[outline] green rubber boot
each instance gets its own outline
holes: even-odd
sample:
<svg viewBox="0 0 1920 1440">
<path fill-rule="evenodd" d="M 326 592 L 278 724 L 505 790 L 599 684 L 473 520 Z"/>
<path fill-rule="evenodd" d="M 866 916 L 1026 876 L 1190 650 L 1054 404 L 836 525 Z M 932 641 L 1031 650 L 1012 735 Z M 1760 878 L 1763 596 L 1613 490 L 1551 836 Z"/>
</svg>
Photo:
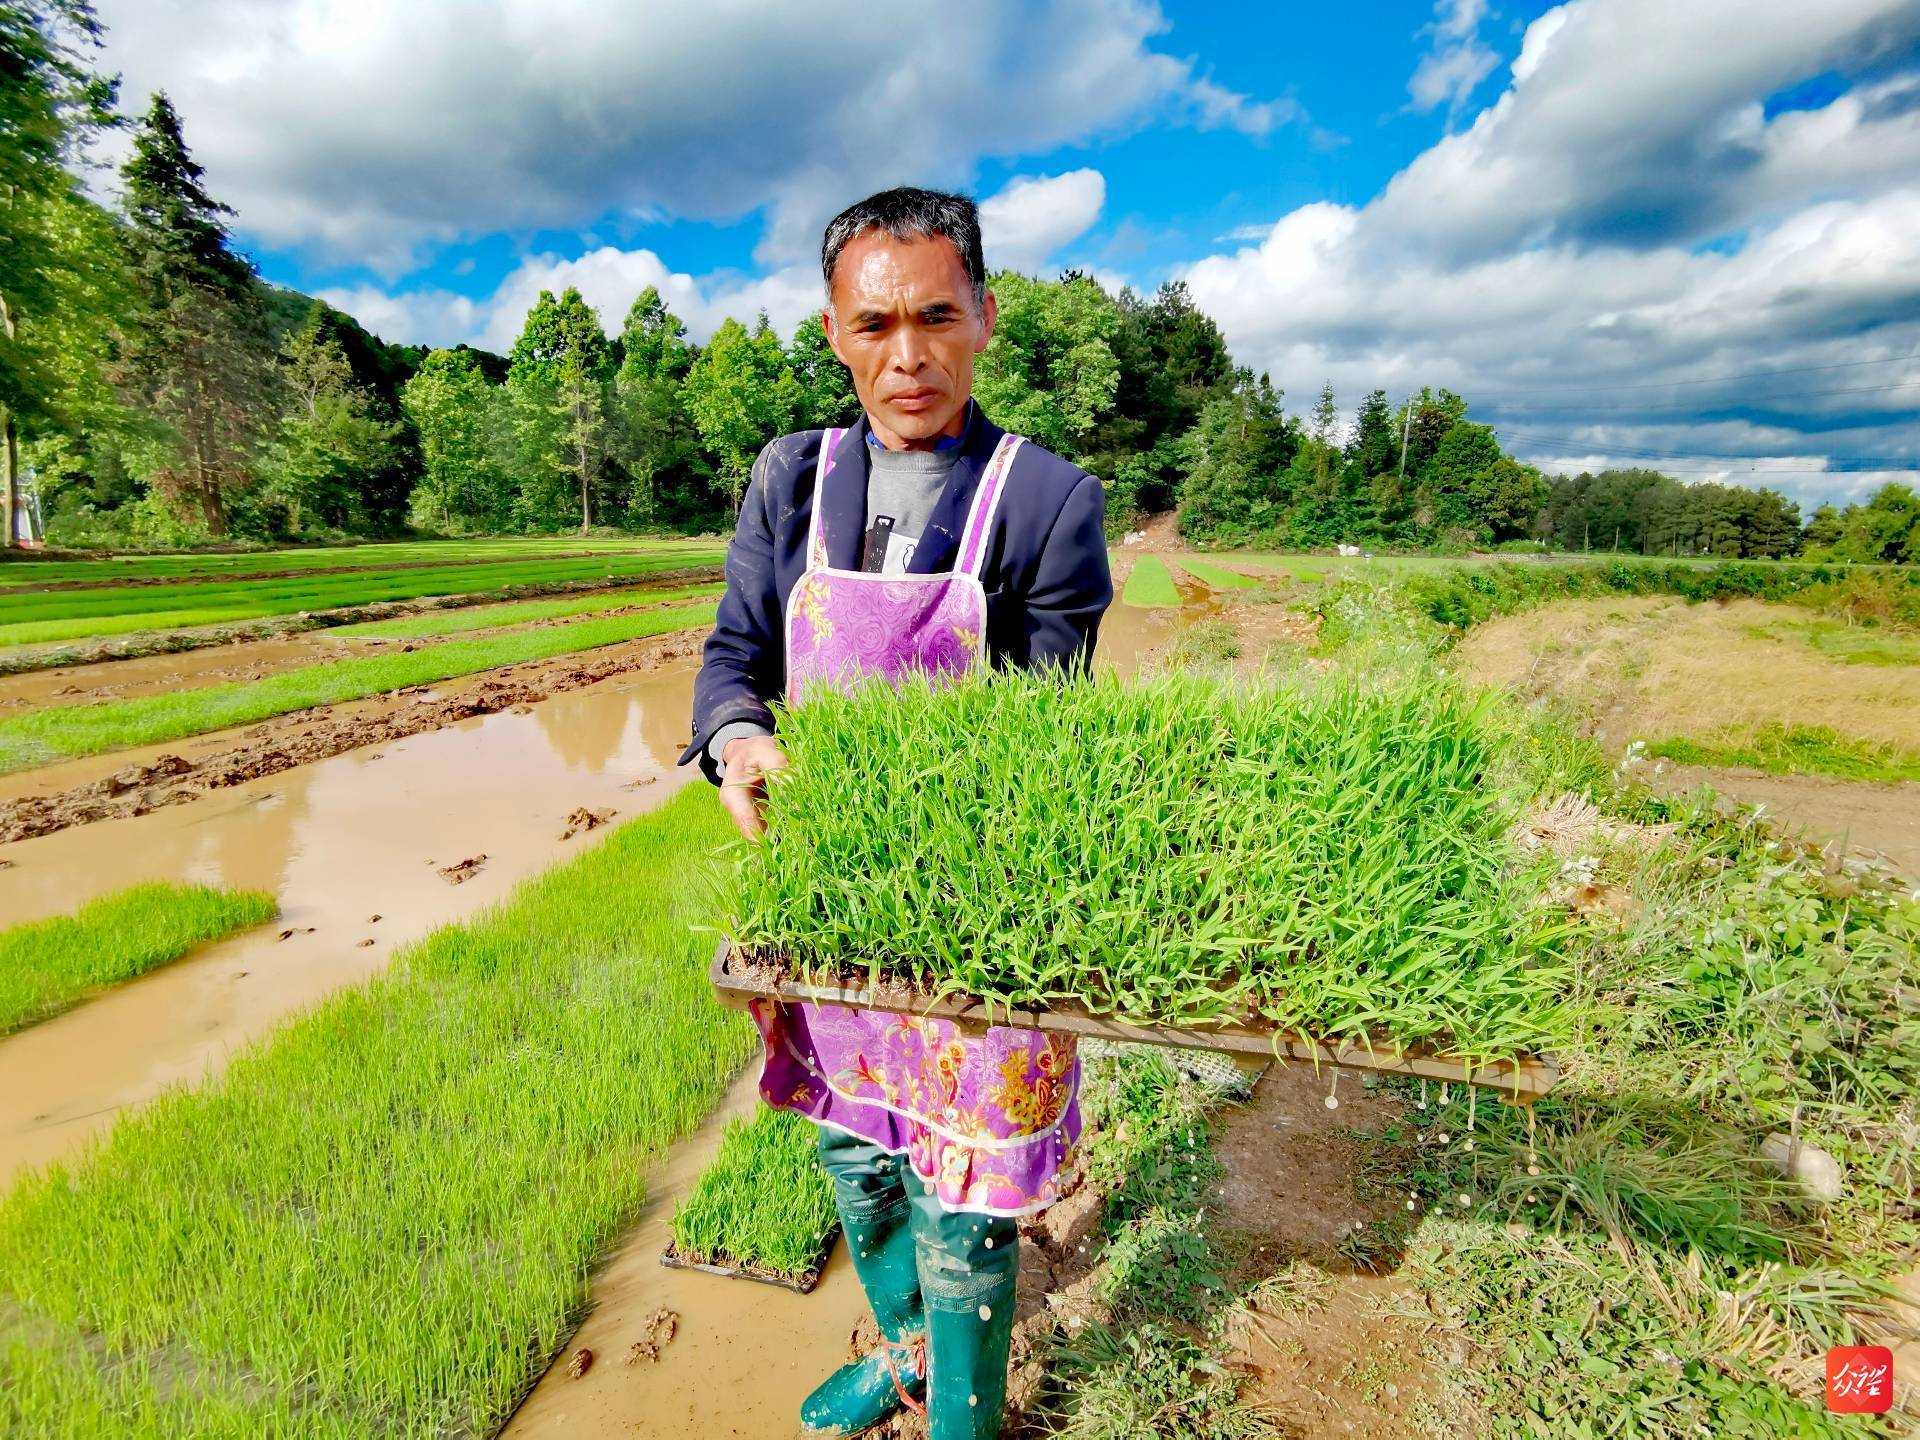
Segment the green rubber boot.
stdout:
<svg viewBox="0 0 1920 1440">
<path fill-rule="evenodd" d="M 1006 1396 L 1018 1262 L 1017 1222 L 973 1213 L 944 1211 L 928 1187 L 909 1174 L 906 1184 L 913 1199 L 913 1216 L 927 1326 L 928 1388 L 927 1409 L 930 1440 L 997 1440 Z"/>
<path fill-rule="evenodd" d="M 917 1405 L 925 1392 L 924 1318 L 909 1199 L 899 1179 L 906 1162 L 845 1134 L 822 1126 L 821 1159 L 835 1183 L 836 1203 L 849 1253 L 883 1338 L 882 1346 L 839 1369 L 809 1395 L 801 1407 L 801 1423 L 807 1436 L 853 1436 L 878 1424 L 910 1401 Z"/>
</svg>

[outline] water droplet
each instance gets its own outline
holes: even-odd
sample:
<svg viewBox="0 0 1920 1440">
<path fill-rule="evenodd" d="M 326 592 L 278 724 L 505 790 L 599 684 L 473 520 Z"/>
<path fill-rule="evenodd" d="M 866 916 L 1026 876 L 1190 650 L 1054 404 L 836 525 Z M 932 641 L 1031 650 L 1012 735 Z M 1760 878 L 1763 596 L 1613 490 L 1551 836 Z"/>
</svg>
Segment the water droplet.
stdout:
<svg viewBox="0 0 1920 1440">
<path fill-rule="evenodd" d="M 992 1237 L 987 1237 L 984 1242 L 985 1248 L 992 1249 L 994 1245 L 994 1241 Z"/>
<path fill-rule="evenodd" d="M 981 1320 L 986 1321 L 990 1320 L 992 1315 L 991 1308 L 984 1304 L 979 1307 L 978 1313 Z"/>
<path fill-rule="evenodd" d="M 978 1399 L 977 1394 L 969 1394 L 969 1403 L 970 1407 L 976 1407 L 978 1403 Z"/>
</svg>

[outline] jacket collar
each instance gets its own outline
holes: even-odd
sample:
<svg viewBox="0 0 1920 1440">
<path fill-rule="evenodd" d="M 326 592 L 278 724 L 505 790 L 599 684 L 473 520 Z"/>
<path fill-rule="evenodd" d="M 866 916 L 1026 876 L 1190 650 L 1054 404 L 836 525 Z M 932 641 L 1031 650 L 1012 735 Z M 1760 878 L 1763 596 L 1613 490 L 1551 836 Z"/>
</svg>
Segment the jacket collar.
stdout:
<svg viewBox="0 0 1920 1440">
<path fill-rule="evenodd" d="M 952 569 L 973 493 L 1004 432 L 987 418 L 975 399 L 959 454 L 908 566 L 908 574 L 940 573 Z M 869 467 L 867 435 L 871 426 L 863 412 L 858 423 L 847 431 L 834 451 L 827 478 L 822 515 L 829 567 L 857 571 L 861 561 Z"/>
</svg>

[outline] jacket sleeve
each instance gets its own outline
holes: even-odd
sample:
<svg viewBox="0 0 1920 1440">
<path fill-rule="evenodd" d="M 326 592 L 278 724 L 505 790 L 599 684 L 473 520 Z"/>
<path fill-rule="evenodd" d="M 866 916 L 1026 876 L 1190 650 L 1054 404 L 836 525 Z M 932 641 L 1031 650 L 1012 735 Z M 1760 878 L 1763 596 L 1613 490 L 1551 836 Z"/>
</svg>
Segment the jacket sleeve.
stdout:
<svg viewBox="0 0 1920 1440">
<path fill-rule="evenodd" d="M 1033 586 L 1026 602 L 1024 620 L 1029 666 L 1055 664 L 1081 674 L 1090 670 L 1100 620 L 1112 599 L 1113 592 L 1104 531 L 1104 492 L 1099 478 L 1086 474 L 1071 491 L 1051 529 L 1037 565 Z"/>
<path fill-rule="evenodd" d="M 770 702 L 779 692 L 783 656 L 781 648 L 781 604 L 775 572 L 769 445 L 756 459 L 725 560 L 726 589 L 718 605 L 714 629 L 704 644 L 702 665 L 694 684 L 692 741 L 678 763 L 698 762 L 708 780 L 718 785 L 721 776 L 707 744 L 717 730 L 732 721 L 752 721 L 771 734 L 775 728 Z"/>
</svg>

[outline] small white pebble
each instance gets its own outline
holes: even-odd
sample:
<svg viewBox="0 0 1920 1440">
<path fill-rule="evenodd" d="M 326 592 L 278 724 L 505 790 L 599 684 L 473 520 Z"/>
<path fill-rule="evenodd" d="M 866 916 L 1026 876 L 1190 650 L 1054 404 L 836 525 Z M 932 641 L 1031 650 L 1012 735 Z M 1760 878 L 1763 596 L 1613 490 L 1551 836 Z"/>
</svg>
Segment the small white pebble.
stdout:
<svg viewBox="0 0 1920 1440">
<path fill-rule="evenodd" d="M 1410 1212 L 1416 1210 L 1416 1202 L 1410 1198 L 1406 1203 L 1405 1208 Z"/>
<path fill-rule="evenodd" d="M 1461 1192 L 1457 1197 L 1457 1202 L 1460 1206 L 1465 1207 L 1471 1205 L 1472 1201 L 1471 1195 L 1465 1192 Z"/>
</svg>

